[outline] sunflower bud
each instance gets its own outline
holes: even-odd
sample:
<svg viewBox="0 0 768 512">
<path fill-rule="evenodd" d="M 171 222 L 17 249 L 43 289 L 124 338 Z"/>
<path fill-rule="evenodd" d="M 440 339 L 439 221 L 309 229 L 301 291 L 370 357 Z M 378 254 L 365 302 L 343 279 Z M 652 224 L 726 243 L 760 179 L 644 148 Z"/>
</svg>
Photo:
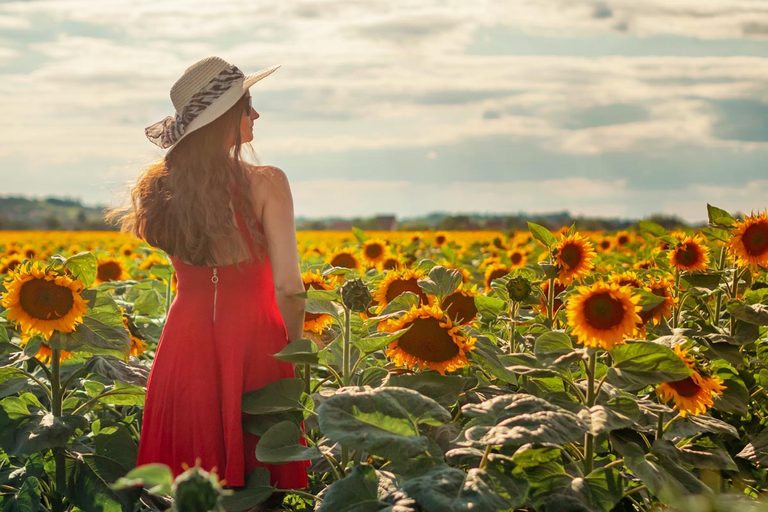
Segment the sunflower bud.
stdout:
<svg viewBox="0 0 768 512">
<path fill-rule="evenodd" d="M 520 276 L 509 279 L 506 285 L 511 300 L 522 302 L 530 296 L 532 289 L 531 283 L 525 278 Z"/>
<path fill-rule="evenodd" d="M 190 467 L 177 477 L 173 484 L 174 508 L 177 512 L 207 512 L 213 510 L 221 510 L 219 499 L 222 488 L 216 476 L 195 465 Z"/>
<path fill-rule="evenodd" d="M 341 295 L 343 304 L 352 311 L 359 312 L 366 311 L 372 300 L 372 296 L 367 286 L 361 279 L 357 278 L 358 279 L 349 280 L 344 283 L 341 288 Z"/>
</svg>

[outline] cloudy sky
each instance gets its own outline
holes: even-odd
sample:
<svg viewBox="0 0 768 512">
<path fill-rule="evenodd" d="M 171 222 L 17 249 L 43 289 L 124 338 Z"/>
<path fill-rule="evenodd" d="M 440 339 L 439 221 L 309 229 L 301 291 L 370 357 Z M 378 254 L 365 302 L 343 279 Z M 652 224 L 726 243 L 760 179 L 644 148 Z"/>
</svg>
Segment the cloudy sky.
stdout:
<svg viewBox="0 0 768 512">
<path fill-rule="evenodd" d="M 283 67 L 250 89 L 260 116 L 254 126 L 254 145 L 261 163 L 282 167 L 291 181 L 297 217 L 395 214 L 400 218 L 437 211 L 499 213 L 570 211 L 574 214 L 638 218 L 654 213 L 674 214 L 693 222 L 706 219 L 706 202 L 737 212 L 768 208 L 768 2 L 761 0 L 420 0 L 283 2 L 162 0 L 109 1 L 83 0 L 19 1 L 0 1 L 0 111 L 3 117 L 0 150 L 1 194 L 76 196 L 88 204 L 119 204 L 143 166 L 164 153 L 145 138 L 144 127 L 174 113 L 168 90 L 186 67 L 205 56 L 218 55 L 249 73 L 276 63 Z"/>
</svg>

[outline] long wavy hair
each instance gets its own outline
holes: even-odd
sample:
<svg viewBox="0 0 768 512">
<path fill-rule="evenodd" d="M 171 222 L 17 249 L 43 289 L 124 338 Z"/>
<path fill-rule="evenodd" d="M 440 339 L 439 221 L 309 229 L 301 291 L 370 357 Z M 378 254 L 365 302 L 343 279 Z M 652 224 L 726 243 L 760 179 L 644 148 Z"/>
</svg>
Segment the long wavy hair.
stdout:
<svg viewBox="0 0 768 512">
<path fill-rule="evenodd" d="M 246 146 L 255 157 L 252 146 L 241 143 L 240 132 L 241 120 L 248 103 L 244 96 L 214 121 L 192 132 L 182 139 L 173 150 L 162 159 L 148 165 L 130 189 L 130 200 L 126 206 L 105 209 L 105 222 L 117 224 L 121 232 L 130 233 L 172 256 L 197 266 L 217 266 L 216 254 L 232 253 L 237 248 L 224 246 L 220 241 L 230 237 L 237 228 L 233 223 L 230 199 L 243 220 L 256 248 L 255 260 L 261 261 L 265 256 L 266 240 L 255 214 L 248 174 L 250 164 L 241 160 L 241 149 Z M 229 187 L 233 187 L 238 193 L 232 195 Z M 228 147 L 234 138 L 235 146 Z M 237 263 L 238 270 L 244 260 Z"/>
</svg>

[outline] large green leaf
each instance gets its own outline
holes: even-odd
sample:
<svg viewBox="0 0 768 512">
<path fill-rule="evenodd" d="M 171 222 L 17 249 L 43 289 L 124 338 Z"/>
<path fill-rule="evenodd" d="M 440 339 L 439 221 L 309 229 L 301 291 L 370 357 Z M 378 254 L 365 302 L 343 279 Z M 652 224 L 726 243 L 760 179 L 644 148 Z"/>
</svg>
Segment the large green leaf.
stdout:
<svg viewBox="0 0 768 512">
<path fill-rule="evenodd" d="M 467 379 L 459 375 L 441 375 L 437 372 L 429 371 L 413 374 L 391 375 L 387 382 L 387 386 L 402 387 L 412 389 L 436 401 L 443 406 L 448 408 L 455 404 L 458 398 L 459 393 L 464 389 Z"/>
<path fill-rule="evenodd" d="M 233 494 L 224 496 L 220 499 L 226 511 L 235 512 L 241 512 L 250 509 L 255 505 L 263 502 L 274 492 L 274 488 L 270 483 L 270 473 L 268 469 L 264 467 L 257 467 L 247 476 L 244 489 L 235 489 Z"/>
<path fill-rule="evenodd" d="M 504 354 L 486 335 L 480 335 L 476 337 L 474 348 L 469 354 L 469 359 L 483 368 L 503 382 L 514 385 L 517 383 L 517 378 L 514 372 L 507 368 L 501 358 Z"/>
<path fill-rule="evenodd" d="M 244 393 L 242 399 L 242 411 L 249 414 L 272 414 L 277 412 L 297 410 L 304 410 L 300 400 L 304 387 L 304 380 L 297 378 L 283 378 L 270 383 L 263 387 L 255 390 Z"/>
<path fill-rule="evenodd" d="M 147 382 L 149 371 L 143 365 L 127 362 L 112 356 L 106 356 L 96 355 L 88 360 L 93 362 L 91 368 L 92 372 L 115 381 L 145 387 Z"/>
<path fill-rule="evenodd" d="M 281 421 L 268 429 L 261 437 L 256 446 L 256 458 L 262 462 L 270 464 L 280 464 L 293 461 L 307 460 L 321 455 L 318 448 L 302 445 L 298 442 L 302 435 L 298 425 L 291 421 Z"/>
<path fill-rule="evenodd" d="M 280 351 L 272 356 L 282 361 L 293 363 L 297 363 L 318 364 L 318 359 L 317 348 L 311 340 L 305 339 L 298 339 L 291 342 Z"/>
<path fill-rule="evenodd" d="M 66 350 L 78 350 L 98 354 L 126 355 L 130 348 L 130 336 L 123 323 L 121 313 L 113 298 L 102 291 L 97 294 L 95 303 L 92 308 L 83 318 L 83 323 L 79 324 L 73 332 L 67 333 L 56 331 L 49 341 L 49 345 L 54 348 L 60 348 Z"/>
<path fill-rule="evenodd" d="M 33 415 L 16 434 L 16 446 L 9 453 L 13 455 L 27 455 L 52 448 L 66 446 L 76 428 L 86 429 L 88 423 L 84 417 L 68 415 L 56 418 L 51 412 L 40 415 Z"/>
<path fill-rule="evenodd" d="M 75 278 L 83 282 L 86 288 L 90 286 L 95 280 L 97 273 L 97 268 L 98 264 L 96 256 L 92 252 L 84 251 L 69 257 L 63 262 L 64 266 L 72 273 Z"/>
<path fill-rule="evenodd" d="M 538 224 L 531 222 L 527 222 L 528 228 L 534 238 L 549 248 L 557 242 L 557 239 L 553 233 L 547 228 Z"/>
<path fill-rule="evenodd" d="M 458 286 L 462 281 L 462 275 L 460 271 L 436 265 L 429 272 L 428 277 L 420 279 L 418 282 L 419 285 L 425 292 L 436 296 L 442 298 L 453 293 Z"/>
<path fill-rule="evenodd" d="M 734 318 L 754 325 L 763 326 L 768 325 L 768 305 L 762 304 L 757 304 L 749 305 L 736 302 L 728 304 L 727 309 Z"/>
<path fill-rule="evenodd" d="M 498 396 L 477 404 L 467 404 L 462 407 L 462 413 L 472 419 L 467 425 L 464 435 L 467 440 L 475 444 L 489 445 L 520 446 L 527 443 L 546 443 L 563 444 L 581 439 L 589 427 L 588 423 L 574 413 L 534 396 L 525 394 L 508 394 Z"/>
<path fill-rule="evenodd" d="M 648 385 L 684 379 L 690 375 L 690 370 L 682 359 L 678 356 L 668 347 L 660 343 L 637 341 L 615 346 L 610 352 L 613 359 L 613 365 L 609 370 L 608 381 L 618 387 L 626 389 L 641 389 Z"/>
<path fill-rule="evenodd" d="M 750 437 L 750 441 L 744 447 L 736 456 L 737 457 L 748 460 L 759 467 L 764 468 L 768 467 L 768 428 L 759 433 Z"/>
<path fill-rule="evenodd" d="M 34 476 L 30 476 L 25 478 L 18 490 L 10 493 L 4 492 L 3 496 L 2 509 L 3 512 L 35 512 L 43 510 L 42 505 L 40 491 L 40 482 L 38 478 Z"/>
<path fill-rule="evenodd" d="M 377 332 L 369 336 L 352 340 L 352 344 L 362 352 L 368 354 L 382 349 L 406 333 L 413 326 L 411 325 L 406 328 L 391 332 Z"/>
<path fill-rule="evenodd" d="M 394 457 L 410 457 L 424 451 L 427 447 L 429 441 L 419 432 L 419 424 L 438 426 L 451 420 L 451 414 L 435 401 L 411 389 L 396 387 L 372 388 L 368 386 L 342 388 L 318 406 L 319 424 L 321 431 L 332 440 L 379 455 Z"/>
<path fill-rule="evenodd" d="M 379 500 L 379 477 L 375 469 L 367 463 L 354 466 L 348 475 L 342 479 L 335 482 L 327 488 L 323 500 L 317 510 L 319 512 L 373 512 L 381 510 L 387 504 Z"/>
<path fill-rule="evenodd" d="M 707 204 L 708 219 L 711 226 L 722 227 L 727 228 L 733 225 L 736 221 L 727 211 L 712 205 Z"/>
<path fill-rule="evenodd" d="M 545 363 L 549 364 L 559 357 L 573 351 L 573 346 L 571 338 L 564 331 L 546 331 L 535 340 L 534 347 L 534 353 L 538 359 Z"/>
<path fill-rule="evenodd" d="M 472 510 L 499 510 L 507 508 L 511 505 L 494 492 L 485 481 L 486 475 L 484 470 L 473 468 L 467 473 L 459 469 L 444 465 L 433 468 L 421 476 L 407 480 L 402 485 L 404 491 L 418 503 L 419 509 L 428 512 L 454 512 Z"/>
</svg>

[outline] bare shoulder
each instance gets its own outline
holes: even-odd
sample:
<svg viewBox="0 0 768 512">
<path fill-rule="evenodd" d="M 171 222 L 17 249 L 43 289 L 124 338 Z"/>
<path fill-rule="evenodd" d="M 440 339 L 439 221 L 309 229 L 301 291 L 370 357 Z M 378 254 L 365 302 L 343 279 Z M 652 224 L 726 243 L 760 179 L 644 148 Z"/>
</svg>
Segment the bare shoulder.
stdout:
<svg viewBox="0 0 768 512">
<path fill-rule="evenodd" d="M 286 173 L 278 167 L 270 165 L 249 165 L 251 184 L 254 195 L 260 196 L 265 199 L 271 197 L 277 197 L 290 195 L 290 185 Z"/>
</svg>

